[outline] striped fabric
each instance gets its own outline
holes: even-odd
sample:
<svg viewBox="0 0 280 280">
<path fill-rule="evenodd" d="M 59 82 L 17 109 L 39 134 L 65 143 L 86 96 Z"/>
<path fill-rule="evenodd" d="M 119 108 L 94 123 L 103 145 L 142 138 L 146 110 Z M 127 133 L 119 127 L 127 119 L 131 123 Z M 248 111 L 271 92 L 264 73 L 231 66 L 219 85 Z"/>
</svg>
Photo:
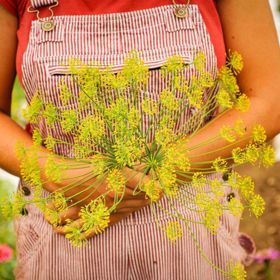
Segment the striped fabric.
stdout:
<svg viewBox="0 0 280 280">
<path fill-rule="evenodd" d="M 128 217 L 117 224 L 108 228 L 103 234 L 90 239 L 87 248 L 73 248 L 63 236 L 54 233 L 51 226 L 45 220 L 41 212 L 34 206 L 28 205 L 27 209 L 29 214 L 15 221 L 18 260 L 16 270 L 17 280 L 88 280 L 92 279 L 125 280 L 134 279 L 138 280 L 161 279 L 171 280 L 184 279 L 196 280 L 205 279 L 226 279 L 223 275 L 208 264 L 197 249 L 196 242 L 201 247 L 206 256 L 219 266 L 226 270 L 230 260 L 244 260 L 247 255 L 239 243 L 239 220 L 226 211 L 221 219 L 221 227 L 217 235 L 211 235 L 202 225 L 189 224 L 190 229 L 185 226 L 184 238 L 174 244 L 167 239 L 164 232 L 159 228 L 153 216 L 151 206 L 146 207 Z M 217 61 L 212 44 L 197 5 L 189 5 L 190 16 L 186 19 L 175 18 L 173 11 L 174 7 L 170 5 L 139 11 L 111 14 L 82 16 L 55 16 L 56 29 L 48 33 L 43 31 L 38 21 L 33 21 L 28 47 L 25 53 L 22 67 L 23 73 L 23 81 L 28 102 L 39 89 L 45 102 L 52 102 L 61 109 L 78 108 L 74 98 L 66 107 L 60 101 L 57 85 L 63 78 L 73 90 L 75 96 L 80 92 L 76 85 L 71 84 L 71 80 L 68 74 L 67 61 L 69 57 L 79 58 L 86 63 L 93 61 L 112 66 L 116 71 L 122 66 L 126 54 L 134 49 L 139 51 L 141 57 L 150 68 L 151 77 L 146 93 L 153 98 L 158 98 L 158 94 L 166 86 L 159 78 L 159 68 L 171 54 L 181 54 L 187 63 L 192 61 L 197 51 L 201 50 L 207 55 L 207 69 L 215 75 Z M 59 124 L 50 130 L 42 120 L 38 126 L 43 136 L 50 134 L 59 139 L 71 141 L 72 136 L 63 133 Z M 190 220 L 199 221 L 198 215 L 174 202 L 183 216 Z M 176 125 L 177 130 L 190 119 L 193 113 L 192 108 L 188 108 Z M 166 213 L 155 207 L 159 223 L 163 224 L 172 218 Z M 56 153 L 68 156 L 73 156 L 71 149 L 65 145 L 59 145 L 56 149 Z M 168 200 L 165 196 L 160 202 L 160 206 L 171 211 Z M 189 79 L 195 71 L 190 67 L 185 74 Z M 190 185 L 181 186 L 181 191 L 192 191 Z M 225 186 L 225 199 L 230 190 Z M 25 182 L 21 181 L 18 187 L 25 186 Z M 34 1 L 39 6 L 42 1 Z M 45 190 L 44 197 L 49 194 Z M 142 126 L 147 125 L 147 119 Z"/>
<path fill-rule="evenodd" d="M 41 7 L 44 6 L 52 5 L 58 2 L 58 0 L 32 0 L 30 1 L 31 3 L 32 8 L 36 9 Z"/>
</svg>

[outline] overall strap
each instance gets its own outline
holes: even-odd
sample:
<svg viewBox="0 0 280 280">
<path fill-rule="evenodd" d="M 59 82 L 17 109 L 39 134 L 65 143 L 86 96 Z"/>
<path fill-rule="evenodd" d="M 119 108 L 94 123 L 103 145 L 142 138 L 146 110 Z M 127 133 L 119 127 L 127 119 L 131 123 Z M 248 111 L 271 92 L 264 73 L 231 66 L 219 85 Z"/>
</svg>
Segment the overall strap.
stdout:
<svg viewBox="0 0 280 280">
<path fill-rule="evenodd" d="M 58 0 L 31 0 L 31 6 L 33 9 L 37 9 L 44 6 L 48 6 L 52 5 L 57 4 Z"/>
<path fill-rule="evenodd" d="M 59 5 L 59 0 L 31 0 L 31 6 L 26 10 L 31 13 L 36 13 L 37 18 L 41 23 L 42 30 L 47 31 L 47 32 L 52 31 L 55 27 L 55 23 L 53 18 L 54 14 L 53 9 L 54 8 Z M 41 18 L 40 16 L 40 12 L 39 8 L 43 7 L 46 6 L 47 6 L 50 12 L 50 14 L 48 18 L 46 19 Z"/>
</svg>

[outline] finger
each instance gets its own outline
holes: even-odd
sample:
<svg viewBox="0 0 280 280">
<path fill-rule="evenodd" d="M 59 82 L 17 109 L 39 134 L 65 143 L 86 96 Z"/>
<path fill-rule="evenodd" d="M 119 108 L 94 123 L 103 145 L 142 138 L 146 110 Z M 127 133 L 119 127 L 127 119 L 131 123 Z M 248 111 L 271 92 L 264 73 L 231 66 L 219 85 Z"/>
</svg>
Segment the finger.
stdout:
<svg viewBox="0 0 280 280">
<path fill-rule="evenodd" d="M 127 200 L 123 200 L 121 203 L 116 206 L 116 210 L 118 211 L 124 208 L 132 208 L 130 209 L 137 208 L 141 208 L 146 206 L 150 204 L 151 202 L 151 200 L 149 199 L 131 199 Z"/>
<path fill-rule="evenodd" d="M 75 206 L 71 207 L 62 212 L 59 216 L 60 220 L 60 224 L 62 225 L 66 224 L 66 220 L 68 219 L 72 220 L 76 220 L 79 219 L 79 214 L 81 207 L 79 206 Z"/>
<path fill-rule="evenodd" d="M 72 225 L 72 226 L 76 225 L 81 228 L 83 224 L 81 220 L 82 219 L 78 219 L 76 220 L 68 223 L 68 224 L 56 227 L 55 229 L 54 227 L 54 231 L 59 234 L 64 235 L 71 231 L 70 227 L 68 227 L 68 225 Z"/>
</svg>

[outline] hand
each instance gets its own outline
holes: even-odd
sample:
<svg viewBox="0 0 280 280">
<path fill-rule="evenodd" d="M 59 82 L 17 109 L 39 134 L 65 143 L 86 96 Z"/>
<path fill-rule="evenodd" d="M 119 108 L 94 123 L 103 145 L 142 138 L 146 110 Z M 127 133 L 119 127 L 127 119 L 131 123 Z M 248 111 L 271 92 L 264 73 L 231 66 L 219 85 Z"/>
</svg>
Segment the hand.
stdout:
<svg viewBox="0 0 280 280">
<path fill-rule="evenodd" d="M 146 196 L 144 192 L 141 192 L 136 195 L 132 194 L 136 186 L 141 179 L 146 183 L 150 178 L 141 172 L 132 170 L 128 168 L 124 168 L 123 170 L 129 180 L 127 180 L 127 184 L 123 198 L 116 208 L 113 213 L 111 213 L 109 226 L 116 223 L 130 215 L 132 213 L 150 204 L 150 200 Z M 75 205 L 60 214 L 61 226 L 55 228 L 55 231 L 62 234 L 66 234 L 65 229 L 66 220 L 70 219 L 81 225 L 79 214 L 81 207 L 108 191 L 107 190 L 107 186 L 105 178 L 100 184 L 97 193 L 91 193 L 92 189 L 89 190 L 73 198 L 73 202 L 68 206 Z M 71 179 L 85 173 L 92 171 L 92 166 L 87 170 L 71 170 L 71 176 L 66 174 L 65 177 L 71 177 L 69 179 L 58 184 L 49 184 L 48 187 L 50 191 L 58 191 L 62 189 L 64 184 L 65 185 L 69 184 Z M 67 197 L 72 196 L 87 188 L 96 181 L 96 179 L 92 179 L 76 187 L 75 189 L 67 191 L 63 194 Z M 106 194 L 106 205 L 109 209 L 114 203 L 114 194 Z M 53 207 L 51 203 L 47 207 L 52 209 Z M 86 236 L 89 238 L 94 234 L 90 234 Z M 48 217 L 45 218 L 51 223 Z M 77 204 L 79 200 L 83 201 Z M 69 171 L 65 172 L 69 174 Z"/>
</svg>

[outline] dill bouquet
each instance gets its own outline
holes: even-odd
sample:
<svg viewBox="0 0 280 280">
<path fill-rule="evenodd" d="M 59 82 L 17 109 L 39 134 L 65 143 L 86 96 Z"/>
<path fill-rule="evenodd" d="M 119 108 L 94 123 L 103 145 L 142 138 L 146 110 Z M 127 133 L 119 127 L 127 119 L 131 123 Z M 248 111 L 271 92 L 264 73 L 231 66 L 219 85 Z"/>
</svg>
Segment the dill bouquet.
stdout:
<svg viewBox="0 0 280 280">
<path fill-rule="evenodd" d="M 39 91 L 34 96 L 24 114 L 33 127 L 33 147 L 26 147 L 20 142 L 17 147 L 18 156 L 21 162 L 21 173 L 23 180 L 32 186 L 33 198 L 26 200 L 21 192 L 17 192 L 9 205 L 5 203 L 4 212 L 17 215 L 24 205 L 35 203 L 55 227 L 59 226 L 61 214 L 67 209 L 86 201 L 80 212 L 80 224 L 68 219 L 66 227 L 66 237 L 75 247 L 86 243 L 86 235 L 90 233 L 100 234 L 108 227 L 111 214 L 122 200 L 126 187 L 127 180 L 123 173 L 124 167 L 143 172 L 143 176 L 149 176 L 149 180 L 140 180 L 133 191 L 135 195 L 143 191 L 150 202 L 150 206 L 157 222 L 170 240 L 174 242 L 183 236 L 185 228 L 190 230 L 190 223 L 203 224 L 213 234 L 218 232 L 220 218 L 225 210 L 240 217 L 245 207 L 258 218 L 263 213 L 265 204 L 260 195 L 254 193 L 254 183 L 249 176 L 243 176 L 234 171 L 234 167 L 245 163 L 258 164 L 268 167 L 274 163 L 274 152 L 272 147 L 266 143 L 265 129 L 259 124 L 255 125 L 249 136 L 244 123 L 241 119 L 229 126 L 223 126 L 215 137 L 191 146 L 187 144 L 198 133 L 232 108 L 245 112 L 249 109 L 250 103 L 248 97 L 239 91 L 236 76 L 243 68 L 242 55 L 230 51 L 226 65 L 217 70 L 217 75 L 212 75 L 205 70 L 206 57 L 200 51 L 191 63 L 186 64 L 181 56 L 170 56 L 160 70 L 160 78 L 166 87 L 155 96 L 146 94 L 147 85 L 150 81 L 150 73 L 148 68 L 135 51 L 126 57 L 123 68 L 116 73 L 109 68 L 95 63 L 85 64 L 76 59 L 71 59 L 69 69 L 73 84 L 79 88 L 79 94 L 73 94 L 70 86 L 62 80 L 59 84 L 61 106 L 44 100 Z M 42 197 L 43 185 L 39 163 L 40 156 L 39 149 L 42 144 L 49 150 L 44 169 L 47 182 L 63 183 L 65 171 L 85 168 L 91 165 L 91 170 L 78 178 L 73 178 L 72 182 L 51 193 L 46 197 Z M 193 160 L 196 156 L 195 150 L 203 146 L 209 146 L 206 155 L 232 147 L 232 155 L 226 158 L 218 157 L 210 161 L 198 162 Z M 162 209 L 175 218 L 163 224 L 157 219 L 155 208 L 160 206 L 160 200 L 164 195 L 170 203 L 172 210 Z M 43 123 L 51 131 L 52 127 L 57 126 L 69 137 L 53 137 L 51 133 L 41 136 L 38 125 Z M 230 271 L 223 274 L 236 279 L 244 279 L 246 274 L 240 263 L 231 264 Z M 179 207 L 187 207 L 197 212 L 200 221 L 190 221 L 180 213 Z M 60 145 L 68 146 L 69 156 L 61 156 L 59 161 L 53 160 Z M 92 184 L 72 196 L 64 194 L 90 180 L 95 180 Z M 225 194 L 225 186 L 240 193 L 228 201 L 221 200 Z M 218 150 L 211 150 L 211 143 L 224 138 L 228 144 Z M 190 67 L 194 68 L 193 76 L 188 80 L 184 71 Z M 98 193 L 99 186 L 104 180 L 107 184 L 106 192 Z M 114 199 L 113 205 L 107 206 L 106 201 L 107 196 Z M 86 200 L 96 193 L 96 199 Z M 249 144 L 238 147 L 244 140 Z"/>
</svg>

